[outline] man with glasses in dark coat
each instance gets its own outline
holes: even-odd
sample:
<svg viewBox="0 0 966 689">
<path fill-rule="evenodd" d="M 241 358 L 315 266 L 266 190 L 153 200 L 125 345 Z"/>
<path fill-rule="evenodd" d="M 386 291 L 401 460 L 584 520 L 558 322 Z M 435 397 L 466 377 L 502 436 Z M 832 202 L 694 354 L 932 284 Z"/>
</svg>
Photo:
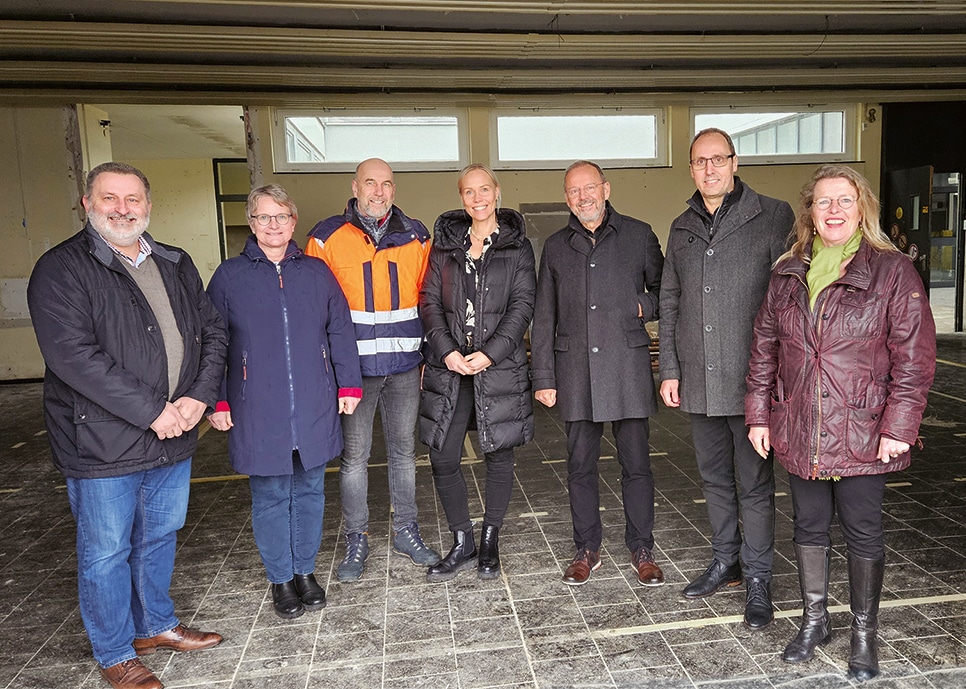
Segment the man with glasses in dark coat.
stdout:
<svg viewBox="0 0 966 689">
<path fill-rule="evenodd" d="M 650 462 L 648 417 L 658 411 L 649 355 L 650 338 L 643 324 L 656 319 L 663 258 L 658 240 L 648 224 L 617 212 L 609 202 L 610 186 L 598 164 L 580 160 L 569 167 L 564 177 L 564 191 L 571 213 L 568 225 L 546 240 L 540 264 L 533 323 L 531 376 L 536 399 L 548 407 L 556 406 L 566 429 L 568 448 L 568 485 L 576 555 L 562 577 L 565 585 L 583 585 L 602 564 L 601 553 L 602 537 L 598 469 L 604 423 L 611 422 L 622 472 L 621 487 L 625 519 L 624 541 L 630 552 L 630 562 L 641 586 L 661 586 L 665 578 L 653 555 L 654 483 Z"/>
<path fill-rule="evenodd" d="M 690 174 L 698 189 L 688 201 L 689 208 L 671 223 L 660 295 L 660 393 L 664 404 L 689 413 L 696 458 L 711 526 L 712 564 L 683 589 L 685 598 L 698 599 L 746 581 L 745 625 L 754 630 L 767 626 L 773 619 L 770 586 L 774 548 L 774 479 L 772 459 L 761 460 L 747 438 L 743 407 L 754 318 L 764 297 L 773 263 L 785 250 L 794 215 L 788 203 L 760 195 L 737 177 L 738 160 L 731 136 L 719 129 L 704 129 L 693 138 L 689 158 Z M 743 540 L 739 522 L 739 510 L 744 529 Z"/>
</svg>

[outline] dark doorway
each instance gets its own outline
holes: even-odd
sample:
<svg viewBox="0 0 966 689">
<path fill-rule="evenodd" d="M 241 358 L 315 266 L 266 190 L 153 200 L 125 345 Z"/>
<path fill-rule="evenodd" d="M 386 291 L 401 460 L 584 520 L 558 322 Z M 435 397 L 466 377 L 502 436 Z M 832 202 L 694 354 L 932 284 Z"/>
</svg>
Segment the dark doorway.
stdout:
<svg viewBox="0 0 966 689">
<path fill-rule="evenodd" d="M 930 166 L 934 169 L 932 198 L 923 204 L 928 215 L 929 233 L 932 241 L 928 251 L 932 270 L 928 271 L 930 299 L 939 332 L 962 331 L 964 318 L 964 285 L 966 281 L 964 266 L 964 237 L 966 218 L 959 200 L 959 181 L 966 178 L 966 101 L 944 102 L 886 103 L 882 105 L 883 124 L 881 185 L 880 194 L 884 210 L 884 227 L 888 233 L 891 220 L 886 214 L 901 203 L 899 199 L 890 198 L 889 180 L 900 170 Z"/>
</svg>

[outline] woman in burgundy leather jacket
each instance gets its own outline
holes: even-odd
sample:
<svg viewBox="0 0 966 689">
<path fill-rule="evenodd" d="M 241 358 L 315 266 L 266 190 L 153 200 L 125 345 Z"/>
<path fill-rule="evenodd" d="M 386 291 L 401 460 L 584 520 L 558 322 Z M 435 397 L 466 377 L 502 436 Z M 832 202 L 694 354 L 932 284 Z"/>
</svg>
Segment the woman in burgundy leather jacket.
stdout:
<svg viewBox="0 0 966 689">
<path fill-rule="evenodd" d="M 785 661 L 795 663 L 810 660 L 817 645 L 827 643 L 832 629 L 827 609 L 831 518 L 835 510 L 847 544 L 852 620 L 849 676 L 863 681 L 879 674 L 875 640 L 885 552 L 882 519 L 882 503 L 887 474 L 910 465 L 910 447 L 915 444 L 935 366 L 935 327 L 922 283 L 909 258 L 897 250 L 879 228 L 879 204 L 866 179 L 847 166 L 820 166 L 802 192 L 795 225 L 797 241 L 775 266 L 765 299 L 755 322 L 744 412 L 751 442 L 764 458 L 771 449 L 788 472 L 794 510 L 794 538 L 804 609 L 801 629 L 782 654 Z"/>
</svg>

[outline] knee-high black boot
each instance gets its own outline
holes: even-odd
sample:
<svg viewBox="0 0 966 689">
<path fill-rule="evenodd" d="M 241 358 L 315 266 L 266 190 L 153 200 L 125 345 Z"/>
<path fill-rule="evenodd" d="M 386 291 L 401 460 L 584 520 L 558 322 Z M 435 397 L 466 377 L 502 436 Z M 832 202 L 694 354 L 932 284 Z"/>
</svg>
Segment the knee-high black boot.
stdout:
<svg viewBox="0 0 966 689">
<path fill-rule="evenodd" d="M 439 562 L 429 567 L 427 574 L 427 582 L 444 582 L 454 579 L 460 570 L 477 566 L 477 553 L 472 527 L 466 531 L 454 531 L 454 543 L 448 554 Z"/>
<path fill-rule="evenodd" d="M 884 558 L 872 559 L 863 558 L 848 554 L 851 607 L 853 621 L 851 628 L 851 651 L 848 676 L 861 681 L 876 677 L 879 673 L 876 643 L 877 629 L 877 619 L 882 587 L 884 567 Z"/>
<path fill-rule="evenodd" d="M 803 619 L 798 634 L 786 647 L 782 656 L 784 661 L 791 663 L 805 662 L 813 658 L 815 646 L 827 644 L 831 636 L 831 628 L 830 617 L 827 609 L 828 595 L 830 548 L 821 546 L 802 546 L 794 544 L 798 565 L 800 585 L 803 602 Z"/>
<path fill-rule="evenodd" d="M 497 578 L 500 574 L 501 566 L 498 545 L 498 539 L 499 531 L 498 527 L 484 523 L 482 528 L 478 564 L 478 578 L 483 579 L 490 579 Z"/>
</svg>

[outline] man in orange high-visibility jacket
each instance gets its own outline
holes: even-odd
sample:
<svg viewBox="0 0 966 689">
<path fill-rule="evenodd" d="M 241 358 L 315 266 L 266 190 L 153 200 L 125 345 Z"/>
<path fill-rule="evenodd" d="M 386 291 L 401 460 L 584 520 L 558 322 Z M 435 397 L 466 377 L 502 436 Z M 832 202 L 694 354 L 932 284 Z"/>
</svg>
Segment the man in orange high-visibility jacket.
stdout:
<svg viewBox="0 0 966 689">
<path fill-rule="evenodd" d="M 375 409 L 379 407 L 386 443 L 390 497 L 394 509 L 392 550 L 422 567 L 437 563 L 441 556 L 423 543 L 418 530 L 415 496 L 415 430 L 420 390 L 419 371 L 423 333 L 418 313 L 418 297 L 430 250 L 430 233 L 420 221 L 407 217 L 393 202 L 395 190 L 392 168 L 382 159 L 369 159 L 359 164 L 352 182 L 353 198 L 349 200 L 344 215 L 332 217 L 317 224 L 310 232 L 305 253 L 323 259 L 335 274 L 347 298 L 355 328 L 363 376 L 363 397 L 354 414 L 342 416 L 344 448 L 340 472 L 340 486 L 347 552 L 336 572 L 341 582 L 359 580 L 369 551 L 368 473 Z"/>
</svg>

